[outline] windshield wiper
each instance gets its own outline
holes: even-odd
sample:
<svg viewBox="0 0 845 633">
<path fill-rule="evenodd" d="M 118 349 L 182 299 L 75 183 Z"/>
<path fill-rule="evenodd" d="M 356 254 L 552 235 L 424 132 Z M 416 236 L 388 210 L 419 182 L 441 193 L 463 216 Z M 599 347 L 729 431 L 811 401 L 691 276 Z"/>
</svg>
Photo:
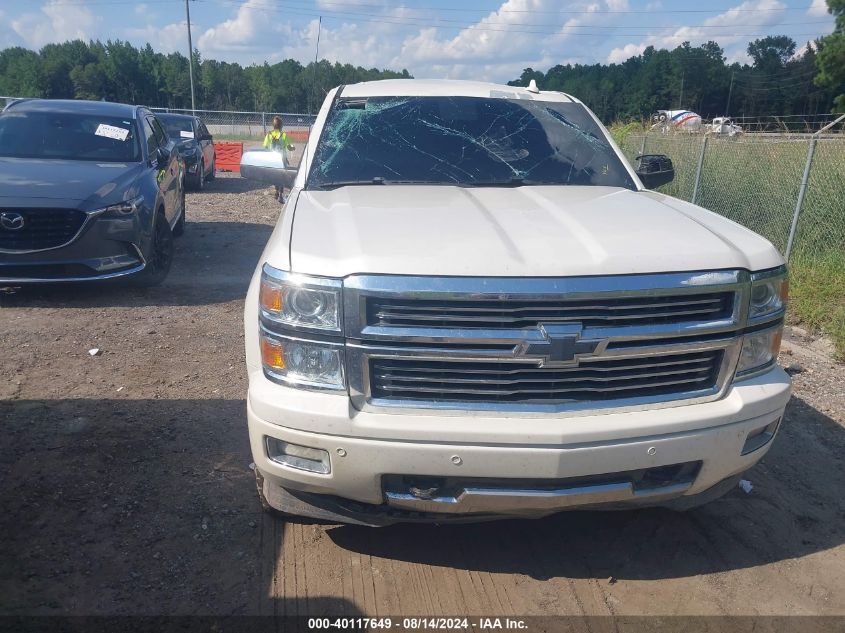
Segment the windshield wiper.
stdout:
<svg viewBox="0 0 845 633">
<path fill-rule="evenodd" d="M 548 184 L 556 184 L 546 182 L 530 180 L 515 176 L 507 180 L 477 181 L 473 181 L 462 183 L 458 186 L 467 187 L 517 187 L 525 185 Z"/>
<path fill-rule="evenodd" d="M 381 177 L 377 177 L 367 180 L 332 181 L 309 186 L 308 189 L 323 190 L 330 190 L 348 186 L 385 185 L 385 179 Z"/>
<path fill-rule="evenodd" d="M 448 185 L 459 184 L 445 181 L 406 180 L 398 180 L 386 179 L 382 177 L 375 177 L 369 180 L 349 181 L 335 181 L 313 185 L 308 187 L 309 189 L 320 190 L 330 190 L 348 186 L 385 185 Z"/>
</svg>

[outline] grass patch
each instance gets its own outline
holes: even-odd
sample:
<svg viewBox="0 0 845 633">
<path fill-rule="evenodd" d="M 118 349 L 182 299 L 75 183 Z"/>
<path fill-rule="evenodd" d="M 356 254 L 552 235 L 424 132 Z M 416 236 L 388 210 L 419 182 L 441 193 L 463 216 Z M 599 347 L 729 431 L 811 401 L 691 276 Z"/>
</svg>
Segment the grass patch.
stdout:
<svg viewBox="0 0 845 633">
<path fill-rule="evenodd" d="M 616 143 L 623 148 L 628 145 L 628 138 L 632 135 L 641 136 L 647 132 L 647 126 L 643 123 L 634 121 L 629 123 L 615 122 L 608 126 L 608 130 Z"/>
<path fill-rule="evenodd" d="M 845 360 L 845 252 L 832 252 L 817 256 L 798 254 L 793 257 L 790 266 L 790 298 L 788 314 L 789 321 L 827 335 L 832 339 L 838 359 Z"/>
</svg>

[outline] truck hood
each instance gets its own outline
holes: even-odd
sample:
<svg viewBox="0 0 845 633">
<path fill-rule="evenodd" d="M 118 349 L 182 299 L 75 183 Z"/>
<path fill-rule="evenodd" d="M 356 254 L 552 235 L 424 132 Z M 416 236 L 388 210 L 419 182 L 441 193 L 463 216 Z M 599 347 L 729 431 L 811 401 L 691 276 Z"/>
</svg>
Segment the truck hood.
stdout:
<svg viewBox="0 0 845 633">
<path fill-rule="evenodd" d="M 783 260 L 768 241 L 737 224 L 691 204 L 652 192 L 603 187 L 559 186 L 527 186 L 511 188 L 470 188 L 446 186 L 375 185 L 343 187 L 332 191 L 302 191 L 297 199 L 290 243 L 290 267 L 293 272 L 336 277 L 357 273 L 469 276 L 573 276 L 739 268 L 759 270 L 780 265 Z"/>
<path fill-rule="evenodd" d="M 30 207 L 51 204 L 61 201 L 60 206 L 72 206 L 86 210 L 110 203 L 118 193 L 122 193 L 143 170 L 144 166 L 140 163 L 98 163 L 91 161 L 28 159 L 0 157 L 0 207 L 17 206 Z"/>
</svg>

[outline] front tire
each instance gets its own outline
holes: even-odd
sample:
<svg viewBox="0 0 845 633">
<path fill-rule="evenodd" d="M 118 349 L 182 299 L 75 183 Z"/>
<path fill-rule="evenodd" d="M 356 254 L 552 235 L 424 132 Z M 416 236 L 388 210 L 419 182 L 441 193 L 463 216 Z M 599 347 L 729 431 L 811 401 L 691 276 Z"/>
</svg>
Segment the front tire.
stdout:
<svg viewBox="0 0 845 633">
<path fill-rule="evenodd" d="M 181 194 L 180 213 L 179 218 L 173 228 L 172 233 L 174 237 L 180 237 L 184 232 L 186 217 L 186 197 L 184 185 L 183 185 Z"/>
<path fill-rule="evenodd" d="M 146 267 L 134 278 L 135 284 L 144 287 L 151 287 L 161 284 L 168 275 L 172 263 L 174 250 L 173 233 L 162 210 L 156 214 L 153 230 L 153 236 L 146 262 Z"/>
<path fill-rule="evenodd" d="M 204 161 L 201 161 L 198 167 L 197 173 L 191 180 L 191 188 L 197 191 L 201 191 L 204 187 L 205 177 L 204 175 L 205 167 Z"/>
<path fill-rule="evenodd" d="M 211 168 L 206 178 L 206 180 L 210 182 L 216 180 L 216 156 L 214 156 L 212 160 Z"/>
</svg>

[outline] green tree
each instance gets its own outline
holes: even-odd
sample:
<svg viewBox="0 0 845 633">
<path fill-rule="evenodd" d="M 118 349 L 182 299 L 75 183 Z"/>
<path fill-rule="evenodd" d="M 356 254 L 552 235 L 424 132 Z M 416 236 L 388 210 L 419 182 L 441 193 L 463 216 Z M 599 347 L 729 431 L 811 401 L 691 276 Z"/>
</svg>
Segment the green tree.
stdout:
<svg viewBox="0 0 845 633">
<path fill-rule="evenodd" d="M 845 111 L 845 0 L 827 0 L 828 12 L 836 17 L 834 33 L 818 40 L 818 53 L 816 59 L 818 74 L 816 78 L 816 84 L 833 90 L 835 94 L 834 101 L 834 108 L 840 112 Z"/>
<path fill-rule="evenodd" d="M 44 73 L 40 57 L 35 52 L 19 47 L 14 47 L 0 51 L 0 94 L 5 96 L 24 97 L 41 97 L 46 96 Z"/>
</svg>

